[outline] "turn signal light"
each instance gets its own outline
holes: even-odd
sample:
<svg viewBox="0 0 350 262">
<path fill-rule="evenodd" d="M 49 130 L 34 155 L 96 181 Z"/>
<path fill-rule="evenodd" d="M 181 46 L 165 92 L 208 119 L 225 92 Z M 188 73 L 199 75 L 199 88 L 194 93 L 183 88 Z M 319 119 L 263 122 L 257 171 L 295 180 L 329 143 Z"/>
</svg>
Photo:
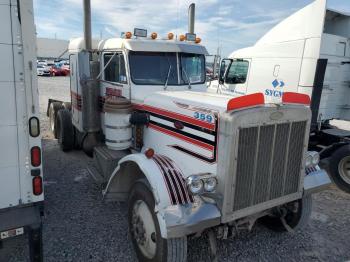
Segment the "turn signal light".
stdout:
<svg viewBox="0 0 350 262">
<path fill-rule="evenodd" d="M 151 148 L 150 148 L 146 150 L 145 153 L 146 157 L 149 159 L 153 157 L 155 153 L 153 149 Z"/>
<path fill-rule="evenodd" d="M 157 33 L 153 32 L 151 35 L 151 37 L 153 40 L 157 38 Z"/>
<path fill-rule="evenodd" d="M 126 39 L 130 39 L 132 37 L 132 33 L 130 32 L 126 32 L 125 37 Z"/>
<path fill-rule="evenodd" d="M 40 147 L 39 147 L 36 146 L 31 149 L 31 163 L 33 167 L 37 167 L 41 165 L 41 151 Z"/>
<path fill-rule="evenodd" d="M 41 176 L 37 176 L 33 178 L 32 182 L 33 190 L 33 194 L 37 196 L 41 195 L 43 192 L 43 185 Z"/>
<path fill-rule="evenodd" d="M 168 33 L 168 38 L 169 40 L 173 40 L 174 36 L 174 34 L 172 33 Z"/>
<path fill-rule="evenodd" d="M 199 44 L 201 42 L 201 38 L 197 37 L 195 40 L 195 43 Z"/>
<path fill-rule="evenodd" d="M 184 41 L 186 39 L 185 35 L 180 35 L 179 38 L 180 41 Z"/>
<path fill-rule="evenodd" d="M 230 111 L 253 106 L 261 105 L 265 104 L 265 102 L 264 95 L 261 93 L 256 93 L 254 94 L 248 95 L 231 99 L 228 103 L 227 106 L 227 111 Z"/>
</svg>

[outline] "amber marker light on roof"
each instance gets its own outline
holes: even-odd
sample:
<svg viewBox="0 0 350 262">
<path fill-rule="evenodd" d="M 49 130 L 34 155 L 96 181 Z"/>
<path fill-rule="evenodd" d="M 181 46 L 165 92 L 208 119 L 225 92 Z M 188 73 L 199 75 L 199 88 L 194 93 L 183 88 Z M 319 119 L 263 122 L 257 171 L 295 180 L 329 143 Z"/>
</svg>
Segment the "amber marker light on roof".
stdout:
<svg viewBox="0 0 350 262">
<path fill-rule="evenodd" d="M 125 37 L 126 39 L 130 39 L 132 37 L 132 33 L 130 32 L 126 32 Z"/>
<path fill-rule="evenodd" d="M 184 41 L 186 39 L 185 35 L 180 35 L 179 38 L 180 41 Z"/>
<path fill-rule="evenodd" d="M 174 36 L 174 34 L 172 33 L 168 33 L 168 38 L 169 40 L 173 40 Z"/>
<path fill-rule="evenodd" d="M 197 37 L 195 40 L 195 43 L 199 44 L 200 42 L 201 44 L 201 38 Z"/>
<path fill-rule="evenodd" d="M 151 35 L 151 37 L 153 40 L 157 38 L 157 33 L 153 32 Z"/>
</svg>

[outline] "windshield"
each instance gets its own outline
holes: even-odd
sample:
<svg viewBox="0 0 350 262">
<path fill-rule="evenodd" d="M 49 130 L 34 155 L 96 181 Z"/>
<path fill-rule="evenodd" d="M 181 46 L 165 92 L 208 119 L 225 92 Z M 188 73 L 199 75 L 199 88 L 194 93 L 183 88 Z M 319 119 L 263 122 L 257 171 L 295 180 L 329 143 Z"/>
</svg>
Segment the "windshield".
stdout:
<svg viewBox="0 0 350 262">
<path fill-rule="evenodd" d="M 129 56 L 131 78 L 134 84 L 141 85 L 182 85 L 190 83 L 192 84 L 205 83 L 205 59 L 203 55 L 193 54 L 162 52 L 164 53 L 148 52 L 134 52 L 130 51 Z M 177 62 L 177 61 L 179 61 L 179 67 Z"/>
<path fill-rule="evenodd" d="M 180 76 L 181 74 L 181 84 L 189 84 L 204 83 L 205 79 L 205 62 L 204 57 L 203 55 L 193 54 L 180 54 L 180 59 L 181 63 L 180 64 L 181 70 Z"/>
</svg>

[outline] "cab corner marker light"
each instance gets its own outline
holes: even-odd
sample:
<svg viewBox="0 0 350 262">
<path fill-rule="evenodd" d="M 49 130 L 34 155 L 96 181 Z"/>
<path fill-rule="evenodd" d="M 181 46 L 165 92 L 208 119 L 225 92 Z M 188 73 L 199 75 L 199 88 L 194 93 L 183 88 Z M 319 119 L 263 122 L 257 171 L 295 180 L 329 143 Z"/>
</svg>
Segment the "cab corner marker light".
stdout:
<svg viewBox="0 0 350 262">
<path fill-rule="evenodd" d="M 151 35 L 151 37 L 154 41 L 157 37 L 157 33 L 153 32 Z"/>
<path fill-rule="evenodd" d="M 201 44 L 201 38 L 197 37 L 195 40 L 195 43 L 199 44 L 200 42 Z"/>
<path fill-rule="evenodd" d="M 154 155 L 155 153 L 153 149 L 151 148 L 147 149 L 145 152 L 145 156 L 149 159 L 151 159 Z"/>
<path fill-rule="evenodd" d="M 130 39 L 132 37 L 132 33 L 130 32 L 126 32 L 125 37 L 126 39 Z"/>
<path fill-rule="evenodd" d="M 229 101 L 227 105 L 227 111 L 230 111 L 253 106 L 261 105 L 265 104 L 265 102 L 264 95 L 261 93 L 256 93 L 254 94 L 247 95 L 240 97 L 234 98 L 230 100 Z"/>
<path fill-rule="evenodd" d="M 168 38 L 169 40 L 173 40 L 174 36 L 174 34 L 170 32 L 169 34 L 168 32 Z"/>
<path fill-rule="evenodd" d="M 179 38 L 180 41 L 184 41 L 186 39 L 185 35 L 180 35 Z"/>
<path fill-rule="evenodd" d="M 286 92 L 283 94 L 282 101 L 285 104 L 301 104 L 309 106 L 311 102 L 311 100 L 309 96 L 305 94 L 303 94 L 292 92 Z"/>
</svg>

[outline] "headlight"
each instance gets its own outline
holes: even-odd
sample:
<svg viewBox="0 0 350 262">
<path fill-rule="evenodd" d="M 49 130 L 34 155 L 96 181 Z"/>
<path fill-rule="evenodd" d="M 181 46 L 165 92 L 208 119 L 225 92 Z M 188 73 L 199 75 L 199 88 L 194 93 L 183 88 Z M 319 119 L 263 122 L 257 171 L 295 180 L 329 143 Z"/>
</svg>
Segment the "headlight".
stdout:
<svg viewBox="0 0 350 262">
<path fill-rule="evenodd" d="M 312 156 L 308 154 L 306 157 L 305 166 L 307 167 L 311 167 L 312 165 L 312 158 L 313 160 Z"/>
<path fill-rule="evenodd" d="M 204 190 L 207 192 L 212 192 L 216 189 L 217 183 L 217 179 L 215 177 L 211 177 L 207 179 L 204 182 Z"/>
<path fill-rule="evenodd" d="M 305 161 L 305 165 L 308 169 L 308 167 L 313 167 L 318 165 L 320 160 L 320 157 L 318 152 L 312 151 L 308 151 L 310 152 L 307 152 L 306 160 Z"/>
<path fill-rule="evenodd" d="M 319 154 L 316 152 L 311 152 L 313 153 L 312 158 L 312 164 L 313 166 L 317 166 L 319 164 L 320 158 Z"/>
<path fill-rule="evenodd" d="M 195 195 L 202 193 L 203 189 L 203 181 L 199 178 L 201 177 L 195 176 L 191 176 L 187 178 L 187 186 L 191 193 Z"/>
</svg>

